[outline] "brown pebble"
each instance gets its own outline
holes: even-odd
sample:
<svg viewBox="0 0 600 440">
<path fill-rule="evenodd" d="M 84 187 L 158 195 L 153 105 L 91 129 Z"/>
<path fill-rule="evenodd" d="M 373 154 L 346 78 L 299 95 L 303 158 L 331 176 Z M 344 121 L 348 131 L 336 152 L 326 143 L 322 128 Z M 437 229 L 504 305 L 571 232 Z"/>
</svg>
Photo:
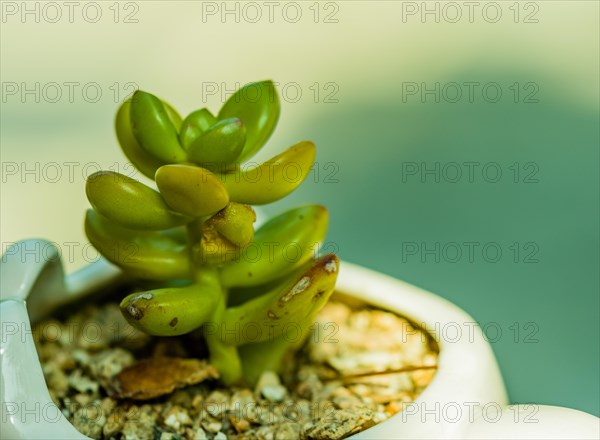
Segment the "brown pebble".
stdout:
<svg viewBox="0 0 600 440">
<path fill-rule="evenodd" d="M 242 433 L 250 429 L 250 424 L 248 420 L 244 419 L 239 419 L 235 417 L 230 417 L 229 419 L 232 425 L 238 434 Z"/>
</svg>

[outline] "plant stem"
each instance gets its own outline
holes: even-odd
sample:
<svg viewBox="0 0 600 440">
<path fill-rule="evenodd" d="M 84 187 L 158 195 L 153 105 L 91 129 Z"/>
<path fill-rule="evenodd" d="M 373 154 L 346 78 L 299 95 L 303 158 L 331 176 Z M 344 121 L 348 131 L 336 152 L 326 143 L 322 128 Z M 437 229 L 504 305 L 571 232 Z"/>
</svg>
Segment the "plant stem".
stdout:
<svg viewBox="0 0 600 440">
<path fill-rule="evenodd" d="M 210 355 L 210 362 L 219 372 L 223 382 L 228 385 L 238 382 L 242 379 L 242 368 L 236 345 L 224 345 L 220 339 L 220 332 L 225 330 L 223 318 L 227 302 L 228 290 L 222 286 L 218 269 L 204 264 L 201 250 L 202 230 L 204 219 L 199 218 L 188 224 L 187 229 L 190 246 L 190 259 L 193 272 L 194 284 L 210 285 L 219 291 L 219 301 L 210 324 L 210 329 L 205 325 L 205 336 Z"/>
<path fill-rule="evenodd" d="M 214 314 L 214 324 L 210 332 L 206 331 L 206 340 L 210 354 L 210 363 L 219 371 L 222 381 L 227 385 L 240 382 L 242 378 L 242 366 L 237 347 L 233 345 L 224 344 L 220 339 L 220 332 L 229 330 L 224 328 L 225 324 L 222 318 L 225 310 L 226 297 L 222 295 Z"/>
</svg>

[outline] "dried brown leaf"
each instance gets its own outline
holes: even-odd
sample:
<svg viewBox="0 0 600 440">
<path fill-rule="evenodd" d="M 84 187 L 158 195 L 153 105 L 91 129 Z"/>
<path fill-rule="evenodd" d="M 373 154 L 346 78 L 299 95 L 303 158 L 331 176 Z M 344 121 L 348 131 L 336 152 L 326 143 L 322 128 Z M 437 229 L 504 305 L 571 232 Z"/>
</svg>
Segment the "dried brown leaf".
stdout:
<svg viewBox="0 0 600 440">
<path fill-rule="evenodd" d="M 203 360 L 166 357 L 160 357 L 140 361 L 124 369 L 114 377 L 111 386 L 112 390 L 111 397 L 122 399 L 146 400 L 168 394 L 179 388 L 199 383 L 208 379 L 215 379 L 219 377 L 215 368 Z"/>
</svg>

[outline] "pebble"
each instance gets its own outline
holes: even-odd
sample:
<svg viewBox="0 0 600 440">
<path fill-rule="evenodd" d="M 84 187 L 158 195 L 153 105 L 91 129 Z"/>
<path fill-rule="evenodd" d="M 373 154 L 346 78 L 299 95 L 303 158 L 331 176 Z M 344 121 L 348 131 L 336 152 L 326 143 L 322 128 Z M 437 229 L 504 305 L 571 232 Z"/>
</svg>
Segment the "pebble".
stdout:
<svg viewBox="0 0 600 440">
<path fill-rule="evenodd" d="M 232 425 L 237 433 L 242 433 L 250 429 L 250 423 L 247 419 L 241 418 L 241 419 L 233 417 L 230 417 L 229 419 Z"/>
<path fill-rule="evenodd" d="M 305 433 L 307 439 L 330 440 L 334 440 L 341 439 L 354 433 L 359 432 L 376 424 L 374 420 L 375 415 L 369 408 L 356 408 L 352 411 L 344 410 L 336 410 L 332 415 L 322 418 L 315 423 L 314 426 Z"/>
<path fill-rule="evenodd" d="M 99 401 L 97 405 L 89 405 L 83 406 L 74 412 L 72 422 L 76 429 L 86 436 L 98 439 L 103 431 L 103 428 L 107 420 L 100 408 Z"/>
<path fill-rule="evenodd" d="M 99 388 L 98 382 L 94 381 L 90 378 L 84 375 L 81 370 L 76 370 L 73 374 L 69 376 L 68 381 L 70 386 L 78 391 L 82 393 L 97 393 Z"/>
<path fill-rule="evenodd" d="M 110 383 L 112 378 L 120 372 L 124 368 L 134 363 L 135 359 L 131 353 L 121 348 L 115 348 L 113 349 L 105 350 L 93 356 L 90 360 L 89 366 L 90 374 L 100 382 L 105 387 Z"/>
<path fill-rule="evenodd" d="M 323 387 L 323 384 L 316 373 L 311 369 L 301 369 L 299 376 L 299 382 L 296 388 L 296 391 L 299 396 L 306 399 L 312 399 L 318 395 Z"/>
<path fill-rule="evenodd" d="M 295 439 L 300 437 L 301 428 L 300 424 L 292 422 L 284 422 L 278 427 L 276 431 L 274 436 L 274 440 L 284 440 Z"/>
<path fill-rule="evenodd" d="M 72 355 L 77 364 L 84 367 L 89 365 L 90 364 L 91 356 L 89 353 L 84 350 L 78 349 L 76 349 L 72 351 Z"/>
<path fill-rule="evenodd" d="M 206 440 L 207 438 L 207 436 L 205 432 L 202 428 L 197 428 L 194 433 L 194 440 Z"/>
<path fill-rule="evenodd" d="M 202 423 L 202 427 L 207 431 L 211 433 L 216 433 L 220 431 L 223 425 L 221 422 L 215 421 L 209 421 L 211 422 Z"/>
<path fill-rule="evenodd" d="M 103 433 L 104 437 L 110 438 L 114 436 L 122 430 L 124 422 L 123 418 L 117 413 L 111 413 L 107 418 L 106 423 L 103 428 Z"/>
<path fill-rule="evenodd" d="M 128 418 L 123 427 L 122 432 L 126 440 L 154 440 L 154 429 L 157 419 L 157 414 L 147 404 L 139 408 L 132 407 L 132 409 L 128 414 Z"/>
<path fill-rule="evenodd" d="M 283 400 L 287 393 L 287 389 L 283 386 L 282 386 L 278 375 L 272 371 L 264 371 L 261 375 L 255 388 L 255 393 L 257 396 L 261 396 L 271 402 L 279 402 Z"/>
<path fill-rule="evenodd" d="M 186 410 L 178 406 L 174 406 L 168 411 L 163 416 L 165 425 L 172 428 L 177 431 L 180 431 L 183 426 L 192 426 L 192 421 L 188 414 Z"/>
<path fill-rule="evenodd" d="M 219 416 L 228 410 L 229 404 L 229 397 L 226 393 L 217 390 L 213 392 L 208 396 L 204 402 L 204 409 L 210 414 L 215 417 Z"/>
<path fill-rule="evenodd" d="M 257 405 L 255 400 L 254 395 L 251 390 L 247 389 L 240 390 L 236 390 L 233 394 L 230 400 L 229 408 L 238 418 L 244 414 L 253 407 Z"/>
<path fill-rule="evenodd" d="M 260 440 L 274 440 L 275 436 L 274 429 L 272 426 L 260 426 L 256 431 L 256 437 Z"/>
</svg>

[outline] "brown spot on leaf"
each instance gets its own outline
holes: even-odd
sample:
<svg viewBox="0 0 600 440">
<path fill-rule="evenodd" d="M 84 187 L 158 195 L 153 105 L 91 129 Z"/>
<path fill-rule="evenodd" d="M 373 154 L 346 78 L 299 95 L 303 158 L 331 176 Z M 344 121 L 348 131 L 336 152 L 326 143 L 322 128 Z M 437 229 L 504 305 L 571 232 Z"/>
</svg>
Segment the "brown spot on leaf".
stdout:
<svg viewBox="0 0 600 440">
<path fill-rule="evenodd" d="M 268 318 L 272 320 L 276 320 L 280 318 L 273 312 L 274 311 L 268 310 L 267 314 Z"/>
<path fill-rule="evenodd" d="M 315 302 L 318 301 L 325 292 L 324 290 L 319 290 L 313 297 L 312 299 L 314 303 Z"/>
<path fill-rule="evenodd" d="M 172 319 L 169 323 L 169 324 L 171 327 L 175 327 L 176 326 L 178 322 L 178 318 L 176 317 Z"/>
<path fill-rule="evenodd" d="M 147 400 L 173 392 L 175 389 L 198 383 L 208 379 L 215 379 L 219 377 L 216 369 L 205 361 L 194 359 L 160 357 L 140 361 L 124 369 L 112 379 L 110 397 L 121 399 Z"/>
<path fill-rule="evenodd" d="M 126 307 L 126 310 L 130 317 L 136 320 L 139 320 L 143 318 L 144 314 L 144 308 L 137 307 L 133 302 Z"/>
</svg>

